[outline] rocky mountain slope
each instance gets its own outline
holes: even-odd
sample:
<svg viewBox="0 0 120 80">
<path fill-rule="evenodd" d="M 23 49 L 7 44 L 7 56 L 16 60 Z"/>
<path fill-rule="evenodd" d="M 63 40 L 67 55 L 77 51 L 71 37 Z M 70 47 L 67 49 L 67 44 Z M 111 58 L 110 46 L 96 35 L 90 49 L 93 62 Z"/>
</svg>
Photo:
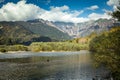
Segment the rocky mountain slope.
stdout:
<svg viewBox="0 0 120 80">
<path fill-rule="evenodd" d="M 110 20 L 106 19 L 101 19 L 94 21 L 90 21 L 82 23 L 72 23 L 58 22 L 51 22 L 53 26 L 54 25 L 55 26 L 64 32 L 68 33 L 69 35 L 76 38 L 77 37 L 83 37 L 88 35 L 92 33 L 92 32 L 101 33 L 101 32 L 109 30 L 112 26 L 113 28 L 113 26 L 115 22 L 115 20 L 111 19 Z"/>
</svg>

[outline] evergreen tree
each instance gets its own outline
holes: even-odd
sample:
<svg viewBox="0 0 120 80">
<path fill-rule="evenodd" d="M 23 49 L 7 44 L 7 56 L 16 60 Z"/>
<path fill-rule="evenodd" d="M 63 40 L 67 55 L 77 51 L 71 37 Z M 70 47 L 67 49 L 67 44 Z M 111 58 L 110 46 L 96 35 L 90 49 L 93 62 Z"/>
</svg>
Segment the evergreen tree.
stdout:
<svg viewBox="0 0 120 80">
<path fill-rule="evenodd" d="M 119 6 L 118 4 L 116 11 L 115 10 L 112 14 L 113 18 L 119 19 L 117 20 L 120 21 L 120 5 Z M 120 3 L 120 2 L 119 0 L 119 5 Z"/>
</svg>

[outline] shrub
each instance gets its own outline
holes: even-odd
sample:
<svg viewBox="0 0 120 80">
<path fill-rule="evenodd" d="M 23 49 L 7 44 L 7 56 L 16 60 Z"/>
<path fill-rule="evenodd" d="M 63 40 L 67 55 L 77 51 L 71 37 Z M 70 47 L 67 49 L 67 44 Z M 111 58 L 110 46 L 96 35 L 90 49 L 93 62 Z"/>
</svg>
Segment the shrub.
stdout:
<svg viewBox="0 0 120 80">
<path fill-rule="evenodd" d="M 2 53 L 7 52 L 7 50 L 3 48 L 0 48 L 0 52 L 4 52 Z"/>
</svg>

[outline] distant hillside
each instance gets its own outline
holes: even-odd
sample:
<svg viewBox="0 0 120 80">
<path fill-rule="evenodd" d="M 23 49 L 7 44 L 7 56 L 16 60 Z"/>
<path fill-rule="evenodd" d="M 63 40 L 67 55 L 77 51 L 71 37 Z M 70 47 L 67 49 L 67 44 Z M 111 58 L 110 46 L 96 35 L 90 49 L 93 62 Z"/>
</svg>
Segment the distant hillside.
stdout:
<svg viewBox="0 0 120 80">
<path fill-rule="evenodd" d="M 65 33 L 64 33 L 61 31 L 53 27 L 46 25 L 48 24 L 43 24 L 43 23 L 39 21 L 40 22 L 29 22 L 19 21 L 17 22 L 0 22 L 0 45 L 5 44 L 7 45 L 12 44 L 23 44 L 28 45 L 32 42 L 46 42 L 55 40 L 60 41 L 58 40 L 63 40 L 70 39 L 70 37 Z"/>
<path fill-rule="evenodd" d="M 12 44 L 23 44 L 28 45 L 32 42 L 43 41 L 50 41 L 52 40 L 48 37 L 45 37 L 35 34 L 21 26 L 13 22 L 0 22 L 0 45 L 5 44 L 7 45 Z"/>
<path fill-rule="evenodd" d="M 24 27 L 28 30 L 36 34 L 43 36 L 49 37 L 53 40 L 66 40 L 71 38 L 68 34 L 63 32 L 56 28 L 50 25 L 47 24 L 47 22 L 46 24 L 44 20 L 29 20 L 31 21 L 23 22 L 18 22 L 16 23 Z"/>
</svg>

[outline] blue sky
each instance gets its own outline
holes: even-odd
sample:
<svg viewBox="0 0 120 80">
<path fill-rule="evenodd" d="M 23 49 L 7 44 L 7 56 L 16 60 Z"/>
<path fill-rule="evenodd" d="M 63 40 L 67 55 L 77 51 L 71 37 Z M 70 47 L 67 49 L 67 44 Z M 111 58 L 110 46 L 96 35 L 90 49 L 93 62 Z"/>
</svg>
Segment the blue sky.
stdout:
<svg viewBox="0 0 120 80">
<path fill-rule="evenodd" d="M 46 20 L 52 21 L 56 21 L 73 22 L 77 23 L 79 22 L 83 22 L 91 20 L 95 20 L 101 18 L 106 18 L 108 19 L 112 17 L 108 15 L 107 12 L 111 12 L 112 11 L 116 9 L 114 8 L 118 5 L 118 1 L 120 0 L 0 0 L 0 21 L 20 21 L 39 18 Z"/>
</svg>

